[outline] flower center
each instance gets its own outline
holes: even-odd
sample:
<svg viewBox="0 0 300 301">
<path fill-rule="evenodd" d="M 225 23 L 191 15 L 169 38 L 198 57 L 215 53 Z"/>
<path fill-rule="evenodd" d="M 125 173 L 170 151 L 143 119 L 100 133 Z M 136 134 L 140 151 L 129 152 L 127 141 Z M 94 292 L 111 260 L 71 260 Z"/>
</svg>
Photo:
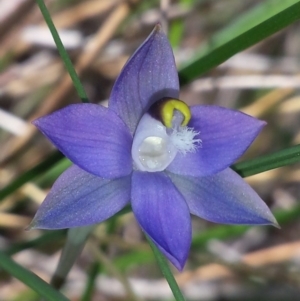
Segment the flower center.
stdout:
<svg viewBox="0 0 300 301">
<path fill-rule="evenodd" d="M 155 104 L 150 108 L 149 113 L 144 114 L 139 123 L 134 136 L 132 148 L 132 157 L 136 168 L 141 171 L 156 172 L 165 170 L 174 159 L 178 152 L 184 154 L 195 151 L 201 143 L 201 140 L 195 138 L 199 133 L 186 126 L 191 117 L 189 108 L 185 103 L 179 100 L 169 99 L 163 99 Z"/>
<path fill-rule="evenodd" d="M 154 172 L 163 170 L 172 162 L 175 157 L 177 153 L 177 149 L 173 144 L 170 136 L 166 133 L 166 128 L 160 121 L 155 119 L 146 113 L 140 121 L 138 126 L 133 140 L 132 151 L 132 157 L 134 162 L 137 169 L 144 171 Z"/>
<path fill-rule="evenodd" d="M 157 171 L 162 170 L 166 167 L 166 163 L 168 163 L 172 156 L 172 150 L 168 149 L 168 145 L 165 139 L 155 136 L 151 136 L 144 139 L 139 148 L 139 160 L 146 170 Z"/>
</svg>

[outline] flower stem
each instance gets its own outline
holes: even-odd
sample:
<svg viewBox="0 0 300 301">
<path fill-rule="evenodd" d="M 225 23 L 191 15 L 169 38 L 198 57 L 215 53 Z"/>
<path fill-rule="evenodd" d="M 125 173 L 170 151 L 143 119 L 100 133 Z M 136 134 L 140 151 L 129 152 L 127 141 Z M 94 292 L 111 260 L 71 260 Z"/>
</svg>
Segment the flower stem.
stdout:
<svg viewBox="0 0 300 301">
<path fill-rule="evenodd" d="M 48 27 L 52 35 L 56 45 L 59 53 L 72 80 L 78 94 L 82 101 L 83 102 L 89 102 L 86 93 L 73 65 L 63 44 L 60 38 L 56 28 L 54 24 L 47 8 L 44 2 L 44 0 L 36 0 L 37 3 L 43 16 Z"/>
<path fill-rule="evenodd" d="M 176 300 L 177 301 L 185 301 L 185 299 L 170 269 L 167 261 L 149 237 L 146 234 L 146 237 L 155 256 L 159 266 L 163 275 L 167 281 L 171 289 Z"/>
<path fill-rule="evenodd" d="M 97 261 L 92 264 L 89 272 L 88 273 L 88 278 L 84 292 L 80 300 L 81 301 L 87 301 L 91 300 L 94 292 L 95 283 L 98 275 L 99 273 L 100 266 L 101 266 L 99 262 L 98 263 Z"/>
<path fill-rule="evenodd" d="M 82 227 L 72 228 L 68 230 L 67 239 L 62 251 L 60 259 L 53 276 L 52 276 L 50 284 L 55 288 L 59 290 L 64 283 L 68 274 L 81 252 L 91 232 L 94 230 L 95 226 L 95 225 Z"/>
</svg>

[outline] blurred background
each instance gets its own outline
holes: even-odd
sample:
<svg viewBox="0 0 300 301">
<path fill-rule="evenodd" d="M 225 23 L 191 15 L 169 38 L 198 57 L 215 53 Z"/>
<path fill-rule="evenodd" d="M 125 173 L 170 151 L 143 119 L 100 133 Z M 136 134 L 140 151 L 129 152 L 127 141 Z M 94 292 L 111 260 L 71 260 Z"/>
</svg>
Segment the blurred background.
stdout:
<svg viewBox="0 0 300 301">
<path fill-rule="evenodd" d="M 161 22 L 168 34 L 175 56 L 182 84 L 181 99 L 190 104 L 211 104 L 234 108 L 267 121 L 267 125 L 242 160 L 253 158 L 289 147 L 300 143 L 300 34 L 300 23 L 296 22 L 248 49 L 237 54 L 217 67 L 200 75 L 192 74 L 187 78 L 182 70 L 194 62 L 203 49 L 234 35 L 237 27 L 231 25 L 242 20 L 245 27 L 250 26 L 260 16 L 275 8 L 281 1 L 243 0 L 180 0 L 176 1 L 152 0 L 45 0 L 63 42 L 74 64 L 91 102 L 106 105 L 113 83 L 126 61 L 149 34 L 157 22 Z M 20 264 L 48 281 L 55 269 L 66 235 L 66 231 L 24 231 L 56 178 L 69 164 L 29 122 L 34 119 L 72 103 L 81 101 L 74 88 L 39 9 L 34 0 L 0 0 L 0 189 L 0 249 L 11 255 Z M 187 300 L 298 300 L 300 292 L 300 178 L 299 163 L 246 178 L 276 215 L 282 228 L 264 227 L 227 226 L 213 224 L 193 217 L 193 242 L 189 259 L 183 273 L 173 270 Z M 114 300 L 173 300 L 168 285 L 162 277 L 151 251 L 132 214 L 128 213 L 100 225 L 91 236 L 70 275 L 63 292 L 71 300 L 109 301 Z M 36 293 L 0 269 L 0 301 L 38 301 Z"/>
</svg>

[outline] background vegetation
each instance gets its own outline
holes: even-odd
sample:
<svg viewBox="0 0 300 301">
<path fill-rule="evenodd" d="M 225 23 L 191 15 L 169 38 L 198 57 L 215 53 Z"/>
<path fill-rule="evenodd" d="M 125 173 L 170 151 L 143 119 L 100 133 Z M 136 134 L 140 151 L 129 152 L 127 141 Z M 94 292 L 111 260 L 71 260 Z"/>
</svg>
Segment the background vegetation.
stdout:
<svg viewBox="0 0 300 301">
<path fill-rule="evenodd" d="M 131 213 L 122 214 L 98 226 L 88 240 L 86 246 L 70 274 L 61 294 L 47 285 L 55 269 L 61 249 L 66 239 L 66 231 L 24 231 L 56 178 L 70 163 L 31 125 L 30 121 L 64 106 L 86 100 L 105 105 L 113 83 L 127 59 L 147 36 L 158 21 L 165 27 L 174 50 L 182 86 L 181 98 L 189 104 L 211 104 L 235 108 L 269 122 L 243 159 L 233 167 L 253 186 L 274 212 L 282 228 L 216 225 L 197 218 L 193 219 L 194 237 L 188 264 L 182 273 L 173 272 L 187 300 L 297 300 L 300 292 L 300 182 L 299 162 L 300 158 L 300 76 L 300 38 L 299 34 L 300 0 L 180 0 L 176 1 L 156 0 L 44 0 L 86 93 L 75 80 L 75 88 L 63 62 L 69 66 L 66 56 L 61 59 L 39 7 L 41 0 L 0 0 L 0 145 L 0 301 L 36 301 L 42 296 L 49 300 L 99 301 L 110 300 L 173 300 L 172 294 L 157 265 L 151 249 Z"/>
</svg>

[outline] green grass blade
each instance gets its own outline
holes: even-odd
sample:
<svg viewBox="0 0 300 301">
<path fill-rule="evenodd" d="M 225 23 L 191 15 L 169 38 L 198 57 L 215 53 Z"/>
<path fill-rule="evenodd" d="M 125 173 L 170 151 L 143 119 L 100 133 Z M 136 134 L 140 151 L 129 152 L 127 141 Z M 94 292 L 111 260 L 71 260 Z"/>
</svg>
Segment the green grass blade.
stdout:
<svg viewBox="0 0 300 301">
<path fill-rule="evenodd" d="M 154 254 L 160 268 L 163 275 L 167 281 L 174 296 L 176 301 L 185 301 L 185 299 L 182 294 L 180 289 L 171 271 L 167 261 L 164 256 L 163 256 L 155 245 L 150 238 L 146 235 L 146 237 Z"/>
<path fill-rule="evenodd" d="M 176 49 L 180 45 L 182 38 L 184 30 L 184 25 L 183 21 L 179 19 L 180 20 L 174 20 L 171 22 L 170 23 L 169 27 L 169 31 L 168 35 L 169 41 L 173 49 Z"/>
<path fill-rule="evenodd" d="M 4 250 L 5 254 L 10 255 L 10 256 L 26 249 L 28 249 L 41 246 L 53 245 L 53 241 L 55 241 L 55 243 L 59 242 L 63 242 L 65 240 L 67 231 L 65 230 L 58 230 L 54 231 L 47 231 L 39 237 L 26 241 L 19 242 L 14 244 L 8 248 L 9 249 Z"/>
<path fill-rule="evenodd" d="M 63 172 L 69 167 L 73 164 L 70 160 L 65 157 L 55 163 L 46 170 L 37 178 L 34 181 L 37 185 L 43 188 L 52 186 L 52 185 Z"/>
<path fill-rule="evenodd" d="M 289 25 L 300 18 L 300 0 L 288 0 L 284 1 L 278 0 L 270 0 L 261 4 L 248 14 L 240 18 L 230 26 L 218 33 L 207 43 L 200 48 L 195 57 L 182 66 L 179 72 L 180 80 L 181 84 L 185 84 L 190 82 L 204 73 L 220 64 L 235 54 L 259 42 Z"/>
<path fill-rule="evenodd" d="M 296 145 L 274 153 L 266 155 L 250 160 L 238 163 L 232 166 L 232 169 L 239 173 L 243 177 L 254 175 L 262 172 L 280 167 L 300 162 L 300 145 Z"/>
<path fill-rule="evenodd" d="M 36 292 L 42 297 L 49 301 L 70 301 L 63 295 L 57 291 L 48 284 L 43 280 L 33 273 L 29 271 L 14 261 L 8 256 L 4 253 L 0 251 L 0 267 L 14 277 L 20 280 L 26 285 L 31 288 Z"/>
<path fill-rule="evenodd" d="M 43 0 L 36 0 L 37 3 L 43 16 L 48 27 L 52 35 L 56 45 L 59 53 L 72 80 L 75 87 L 80 98 L 81 98 L 82 102 L 89 102 L 86 93 L 82 84 L 71 61 L 65 48 L 60 38 L 55 26 L 53 22 L 50 14 Z"/>
<path fill-rule="evenodd" d="M 38 164 L 34 167 L 25 172 L 1 190 L 0 191 L 0 202 L 6 197 L 17 190 L 19 188 L 24 184 L 33 179 L 37 176 L 42 173 L 54 164 L 63 158 L 63 155 L 59 152 L 57 151 L 50 155 L 45 160 Z"/>
</svg>

